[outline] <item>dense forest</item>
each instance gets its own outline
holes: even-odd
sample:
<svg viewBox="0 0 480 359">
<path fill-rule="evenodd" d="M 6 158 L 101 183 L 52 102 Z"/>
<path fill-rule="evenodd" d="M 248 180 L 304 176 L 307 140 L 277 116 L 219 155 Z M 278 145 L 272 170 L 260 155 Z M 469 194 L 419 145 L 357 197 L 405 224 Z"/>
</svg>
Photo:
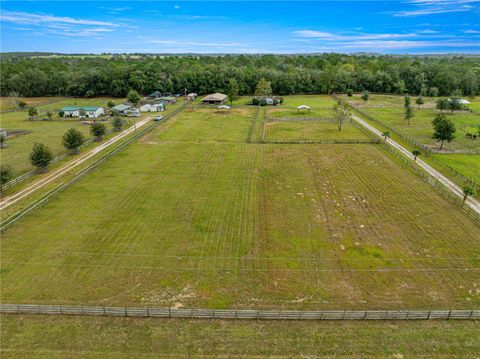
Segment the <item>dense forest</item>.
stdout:
<svg viewBox="0 0 480 359">
<path fill-rule="evenodd" d="M 236 78 L 240 94 L 252 94 L 258 81 L 263 77 L 271 82 L 274 93 L 280 95 L 307 93 L 323 93 L 367 90 L 373 92 L 447 95 L 458 89 L 466 96 L 480 95 L 480 57 L 446 56 L 424 57 L 328 54 L 313 55 L 247 55 L 201 56 L 192 55 L 174 56 L 150 56 L 146 55 L 126 56 L 54 56 L 50 57 L 2 56 L 0 66 L 1 73 L 0 90 L 3 96 L 13 92 L 23 96 L 67 95 L 72 96 L 125 96 L 131 88 L 145 95 L 156 90 L 163 92 L 180 92 L 184 89 L 201 94 L 217 91 L 224 92 L 230 79 Z"/>
</svg>

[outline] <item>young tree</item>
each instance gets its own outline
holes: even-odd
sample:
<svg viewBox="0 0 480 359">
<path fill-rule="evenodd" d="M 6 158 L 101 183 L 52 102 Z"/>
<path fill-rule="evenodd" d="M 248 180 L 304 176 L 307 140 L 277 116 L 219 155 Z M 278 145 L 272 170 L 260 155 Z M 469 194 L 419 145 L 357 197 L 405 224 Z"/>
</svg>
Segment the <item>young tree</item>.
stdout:
<svg viewBox="0 0 480 359">
<path fill-rule="evenodd" d="M 74 128 L 70 128 L 72 129 L 67 130 L 65 134 L 63 136 L 63 144 L 66 149 L 73 154 L 78 152 L 78 150 L 80 147 L 85 141 L 84 135 L 79 131 Z"/>
<path fill-rule="evenodd" d="M 137 106 L 140 101 L 141 98 L 137 91 L 133 90 L 130 90 L 127 95 L 127 100 L 135 106 Z"/>
<path fill-rule="evenodd" d="M 350 114 L 347 107 L 345 103 L 341 102 L 339 102 L 335 107 L 335 115 L 336 117 L 338 130 L 341 131 L 343 123 L 349 120 L 350 118 Z"/>
<path fill-rule="evenodd" d="M 416 101 L 415 101 L 418 106 L 418 110 L 420 109 L 421 105 L 425 104 L 424 103 L 424 101 L 422 97 L 423 96 L 420 96 L 416 98 Z"/>
<path fill-rule="evenodd" d="M 370 94 L 369 93 L 368 91 L 364 91 L 361 97 L 363 101 L 367 102 L 369 99 Z"/>
<path fill-rule="evenodd" d="M 228 99 L 230 103 L 231 106 L 233 102 L 234 101 L 238 98 L 239 87 L 237 82 L 236 79 L 232 78 L 230 78 L 228 84 L 227 91 Z"/>
<path fill-rule="evenodd" d="M 18 106 L 22 109 L 26 107 L 27 105 L 27 103 L 21 100 L 18 102 Z"/>
<path fill-rule="evenodd" d="M 115 103 L 111 100 L 110 99 L 107 103 L 107 105 L 109 108 L 113 108 L 115 105 Z"/>
<path fill-rule="evenodd" d="M 28 110 L 29 120 L 31 120 L 31 121 L 35 119 L 38 114 L 38 112 L 36 108 L 34 107 L 30 107 Z"/>
<path fill-rule="evenodd" d="M 11 180 L 13 176 L 13 173 L 11 167 L 7 165 L 2 165 L 4 164 L 0 165 L 0 185 L 4 186 L 3 185 Z"/>
<path fill-rule="evenodd" d="M 40 171 L 45 170 L 53 158 L 53 155 L 50 149 L 45 145 L 41 143 L 35 143 L 31 152 L 30 157 L 31 164 L 35 167 Z"/>
<path fill-rule="evenodd" d="M 118 131 L 117 132 L 121 130 L 123 125 L 123 120 L 119 117 L 115 117 L 112 121 L 112 126 L 114 131 Z"/>
<path fill-rule="evenodd" d="M 58 116 L 59 114 L 59 117 L 63 118 L 65 114 L 64 111 L 59 111 Z"/>
<path fill-rule="evenodd" d="M 391 137 L 390 136 L 390 132 L 388 131 L 384 131 L 382 134 L 382 135 L 384 138 L 384 142 L 386 142 L 387 138 Z"/>
<path fill-rule="evenodd" d="M 263 78 L 257 83 L 255 91 L 255 96 L 268 96 L 272 94 L 272 92 L 271 83 L 264 78 Z"/>
<path fill-rule="evenodd" d="M 5 147 L 6 137 L 5 133 L 1 132 L 3 133 L 0 133 L 0 149 Z"/>
<path fill-rule="evenodd" d="M 411 100 L 410 96 L 406 95 L 404 98 L 404 109 L 405 107 L 404 117 L 407 121 L 410 126 L 410 121 L 413 116 L 413 110 L 411 106 Z"/>
<path fill-rule="evenodd" d="M 464 187 L 463 188 L 463 194 L 464 192 L 463 202 L 465 202 L 468 196 L 472 196 L 475 195 L 475 191 L 472 187 L 466 186 Z"/>
<path fill-rule="evenodd" d="M 351 89 L 347 89 L 346 92 L 348 97 L 352 97 L 353 95 L 353 90 Z"/>
<path fill-rule="evenodd" d="M 448 109 L 449 107 L 449 101 L 446 99 L 438 99 L 436 103 L 436 108 L 440 110 L 443 114 L 443 111 Z"/>
<path fill-rule="evenodd" d="M 416 162 L 417 158 L 417 157 L 421 155 L 421 151 L 417 150 L 419 149 L 414 149 L 412 152 L 412 153 L 414 157 L 414 162 Z"/>
<path fill-rule="evenodd" d="M 445 116 L 446 115 L 442 113 L 438 114 L 432 122 L 434 130 L 433 138 L 441 142 L 440 151 L 443 147 L 444 141 L 451 142 L 455 137 L 456 128 L 453 122 Z"/>
<path fill-rule="evenodd" d="M 94 136 L 96 141 L 101 141 L 106 132 L 106 128 L 104 124 L 95 122 L 95 123 L 92 124 L 90 128 L 90 133 Z"/>
<path fill-rule="evenodd" d="M 53 120 L 53 113 L 52 111 L 48 111 L 47 114 L 47 116 L 50 122 L 51 121 Z"/>
</svg>

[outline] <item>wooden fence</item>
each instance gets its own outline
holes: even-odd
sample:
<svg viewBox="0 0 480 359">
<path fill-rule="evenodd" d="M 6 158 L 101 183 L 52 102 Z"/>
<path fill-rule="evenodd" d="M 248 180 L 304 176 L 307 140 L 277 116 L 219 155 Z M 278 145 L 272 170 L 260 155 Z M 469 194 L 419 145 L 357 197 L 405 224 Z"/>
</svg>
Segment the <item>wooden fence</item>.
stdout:
<svg viewBox="0 0 480 359">
<path fill-rule="evenodd" d="M 480 320 L 480 310 L 377 310 L 355 311 L 346 310 L 310 311 L 282 310 L 241 310 L 219 309 L 188 309 L 137 307 L 115 307 L 93 306 L 58 305 L 9 304 L 0 304 L 0 312 L 7 314 L 28 314 L 61 315 L 107 316 L 128 317 L 175 318 L 192 319 L 234 319 L 267 320 Z"/>
<path fill-rule="evenodd" d="M 261 142 L 267 144 L 374 144 L 382 142 L 377 139 L 329 139 L 309 140 L 305 139 L 305 140 L 301 139 L 297 140 L 268 140 L 268 139 Z"/>
</svg>

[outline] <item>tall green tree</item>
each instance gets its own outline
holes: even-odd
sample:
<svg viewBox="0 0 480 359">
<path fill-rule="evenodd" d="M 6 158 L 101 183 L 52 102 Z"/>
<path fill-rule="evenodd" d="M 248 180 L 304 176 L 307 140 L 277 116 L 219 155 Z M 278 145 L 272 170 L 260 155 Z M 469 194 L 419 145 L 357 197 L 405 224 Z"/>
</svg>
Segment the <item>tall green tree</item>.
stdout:
<svg viewBox="0 0 480 359">
<path fill-rule="evenodd" d="M 29 120 L 33 120 L 38 116 L 38 112 L 36 108 L 34 107 L 30 107 L 28 110 L 28 112 Z"/>
<path fill-rule="evenodd" d="M 361 97 L 363 101 L 367 102 L 369 100 L 370 94 L 368 91 L 364 91 Z"/>
<path fill-rule="evenodd" d="M 230 78 L 228 83 L 227 92 L 228 99 L 231 105 L 232 105 L 233 102 L 238 98 L 239 88 L 238 84 L 235 78 Z"/>
<path fill-rule="evenodd" d="M 406 95 L 404 98 L 404 119 L 408 121 L 409 126 L 411 122 L 411 118 L 414 116 L 412 107 L 411 106 L 411 100 L 410 96 Z"/>
<path fill-rule="evenodd" d="M 117 132 L 121 130 L 123 126 L 123 122 L 122 118 L 118 117 L 114 117 L 112 121 L 112 124 L 113 130 Z"/>
<path fill-rule="evenodd" d="M 446 99 L 438 99 L 436 103 L 436 108 L 440 110 L 442 113 L 449 108 L 449 101 Z"/>
<path fill-rule="evenodd" d="M 271 83 L 264 78 L 260 79 L 256 86 L 255 91 L 255 96 L 268 96 L 272 95 L 272 90 Z"/>
<path fill-rule="evenodd" d="M 127 100 L 135 106 L 137 106 L 141 99 L 141 98 L 139 94 L 136 90 L 130 90 L 127 95 Z"/>
<path fill-rule="evenodd" d="M 447 118 L 445 114 L 439 113 L 432 122 L 434 130 L 433 138 L 440 142 L 441 142 L 440 149 L 441 151 L 443 148 L 444 141 L 447 141 L 449 144 L 455 138 L 455 134 L 456 130 L 455 125 L 451 120 Z"/>
<path fill-rule="evenodd" d="M 13 176 L 13 172 L 11 167 L 7 165 L 1 164 L 0 167 L 0 185 L 4 186 L 3 185 L 11 180 Z"/>
<path fill-rule="evenodd" d="M 45 170 L 53 159 L 53 155 L 50 149 L 45 145 L 41 143 L 35 143 L 32 149 L 30 156 L 30 160 L 32 165 L 41 171 Z"/>
<path fill-rule="evenodd" d="M 338 131 L 341 131 L 342 129 L 343 124 L 349 120 L 350 118 L 350 114 L 346 105 L 344 102 L 339 102 L 335 107 L 335 115 L 337 123 Z"/>
<path fill-rule="evenodd" d="M 83 134 L 81 132 L 74 128 L 69 128 L 63 136 L 63 144 L 66 149 L 70 152 L 73 153 L 77 153 L 80 147 L 85 143 L 85 139 Z"/>
</svg>

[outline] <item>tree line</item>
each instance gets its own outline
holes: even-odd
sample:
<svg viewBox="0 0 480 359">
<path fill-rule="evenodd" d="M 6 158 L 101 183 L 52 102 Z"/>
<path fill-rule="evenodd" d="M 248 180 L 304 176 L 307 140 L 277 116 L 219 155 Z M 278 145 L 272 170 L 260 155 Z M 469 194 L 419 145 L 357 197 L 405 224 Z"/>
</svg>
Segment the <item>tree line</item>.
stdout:
<svg viewBox="0 0 480 359">
<path fill-rule="evenodd" d="M 185 90 L 202 94 L 214 92 L 226 92 L 232 86 L 231 79 L 235 79 L 239 95 L 251 95 L 262 78 L 270 82 L 273 94 L 282 95 L 307 93 L 356 92 L 364 91 L 429 96 L 435 95 L 446 96 L 457 90 L 465 96 L 480 95 L 480 58 L 459 56 L 449 57 L 424 57 L 332 54 L 312 55 L 275 55 L 171 56 L 111 57 L 90 56 L 86 57 L 50 57 L 2 56 L 0 60 L 0 92 L 5 96 L 12 92 L 24 96 L 111 96 L 124 97 L 132 89 L 144 94 L 159 91 L 165 93 L 181 93 Z"/>
</svg>

